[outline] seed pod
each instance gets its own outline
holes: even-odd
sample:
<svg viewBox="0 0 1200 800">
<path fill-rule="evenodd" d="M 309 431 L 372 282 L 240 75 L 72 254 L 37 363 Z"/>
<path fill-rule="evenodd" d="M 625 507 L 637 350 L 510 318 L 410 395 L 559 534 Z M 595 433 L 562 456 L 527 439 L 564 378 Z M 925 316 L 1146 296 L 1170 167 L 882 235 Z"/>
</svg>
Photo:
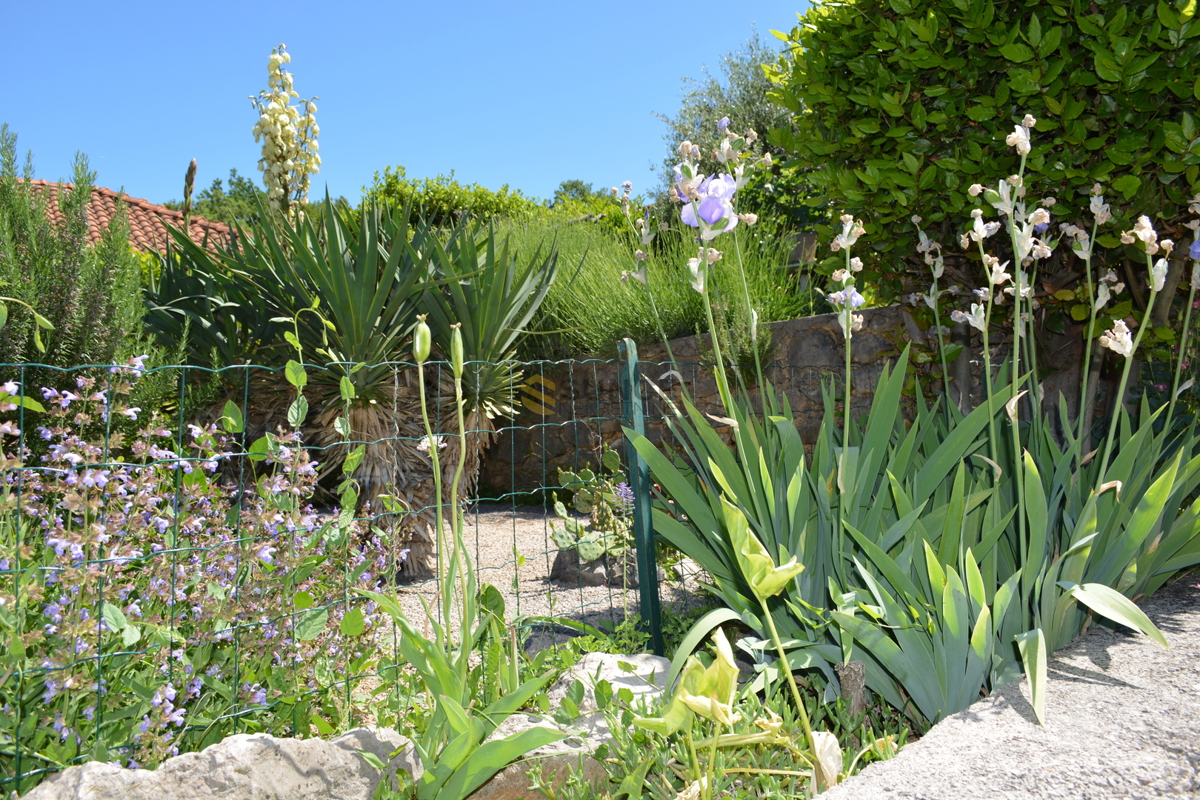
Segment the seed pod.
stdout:
<svg viewBox="0 0 1200 800">
<path fill-rule="evenodd" d="M 461 323 L 454 323 L 453 327 L 451 347 L 451 364 L 454 376 L 456 380 L 461 380 L 464 370 L 464 347 L 461 329 Z"/>
<path fill-rule="evenodd" d="M 430 329 L 425 320 L 425 315 L 420 315 L 418 319 L 413 338 L 413 353 L 415 361 L 419 364 L 423 363 L 429 357 L 431 346 L 431 334 Z"/>
</svg>

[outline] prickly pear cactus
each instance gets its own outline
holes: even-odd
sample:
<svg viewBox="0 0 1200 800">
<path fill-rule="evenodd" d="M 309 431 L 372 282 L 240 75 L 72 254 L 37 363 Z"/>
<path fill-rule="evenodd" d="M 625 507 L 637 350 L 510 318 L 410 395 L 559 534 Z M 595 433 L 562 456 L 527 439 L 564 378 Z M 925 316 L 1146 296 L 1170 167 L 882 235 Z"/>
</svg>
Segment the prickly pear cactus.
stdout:
<svg viewBox="0 0 1200 800">
<path fill-rule="evenodd" d="M 590 562 L 598 559 L 605 554 L 605 548 L 602 542 L 592 533 L 588 537 L 580 539 L 577 546 L 579 555 L 582 560 Z"/>
</svg>

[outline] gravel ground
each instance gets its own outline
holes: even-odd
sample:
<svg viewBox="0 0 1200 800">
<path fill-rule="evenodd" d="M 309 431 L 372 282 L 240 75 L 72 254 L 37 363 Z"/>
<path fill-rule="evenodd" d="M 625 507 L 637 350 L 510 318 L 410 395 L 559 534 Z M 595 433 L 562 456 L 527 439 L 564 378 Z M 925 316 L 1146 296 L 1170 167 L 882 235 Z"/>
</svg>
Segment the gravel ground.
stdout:
<svg viewBox="0 0 1200 800">
<path fill-rule="evenodd" d="M 550 523 L 555 514 L 537 507 L 519 506 L 497 503 L 479 503 L 469 508 L 465 519 L 464 536 L 479 581 L 493 584 L 503 594 L 509 619 L 519 616 L 562 616 L 595 624 L 601 621 L 620 621 L 626 612 L 637 613 L 639 606 L 638 588 L 571 586 L 549 581 L 549 576 L 557 549 L 550 539 Z M 427 582 L 394 588 L 411 621 L 426 618 L 421 598 L 436 608 L 436 582 Z M 693 607 L 699 604 L 694 579 L 688 578 L 681 582 L 659 584 L 663 611 Z"/>
<path fill-rule="evenodd" d="M 855 777 L 821 796 L 830 800 L 868 799 L 943 800 L 1014 800 L 1018 798 L 1132 798 L 1200 798 L 1200 573 L 1194 572 L 1139 604 L 1172 644 L 1168 651 L 1140 634 L 1093 630 L 1050 658 L 1046 726 L 1035 724 L 1027 681 L 1015 682 L 933 727 L 923 739 L 903 748 L 894 760 L 871 765 Z"/>
</svg>

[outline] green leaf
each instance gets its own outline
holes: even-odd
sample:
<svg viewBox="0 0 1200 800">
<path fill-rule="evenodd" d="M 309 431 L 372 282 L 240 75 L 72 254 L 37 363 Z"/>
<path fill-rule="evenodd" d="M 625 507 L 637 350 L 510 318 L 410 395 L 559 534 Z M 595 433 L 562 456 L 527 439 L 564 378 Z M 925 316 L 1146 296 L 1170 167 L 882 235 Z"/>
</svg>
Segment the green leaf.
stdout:
<svg viewBox="0 0 1200 800">
<path fill-rule="evenodd" d="M 1112 188 L 1123 195 L 1126 200 L 1131 199 L 1141 186 L 1142 180 L 1135 175 L 1126 174 L 1112 182 Z"/>
<path fill-rule="evenodd" d="M 1030 44 L 1035 47 L 1039 46 L 1042 40 L 1042 30 L 1040 22 L 1036 14 L 1032 15 L 1028 26 L 1026 36 Z"/>
<path fill-rule="evenodd" d="M 1170 645 L 1163 634 L 1133 602 L 1116 590 L 1104 585 L 1093 583 L 1080 585 L 1069 581 L 1061 581 L 1058 585 L 1069 592 L 1075 599 L 1102 616 L 1141 631 L 1164 647 L 1169 649 Z"/>
<path fill-rule="evenodd" d="M 466 798 L 512 761 L 531 751 L 565 738 L 566 734 L 544 727 L 534 727 L 505 738 L 489 742 L 479 747 L 467 758 L 466 762 L 447 779 L 437 798 Z"/>
<path fill-rule="evenodd" d="M 296 609 L 300 611 L 306 610 L 312 607 L 314 603 L 314 598 L 308 591 L 299 591 L 294 595 L 293 602 Z"/>
<path fill-rule="evenodd" d="M 299 641 L 308 641 L 314 639 L 324 631 L 328 622 L 328 609 L 322 607 L 308 611 L 295 625 L 295 638 Z"/>
<path fill-rule="evenodd" d="M 298 396 L 289 407 L 287 417 L 289 425 L 295 429 L 299 429 L 303 423 L 307 416 L 309 408 L 307 399 L 302 396 Z"/>
<path fill-rule="evenodd" d="M 1029 47 L 1018 42 L 1012 42 L 999 48 L 999 52 L 1008 60 L 1018 63 L 1024 63 L 1034 58 L 1034 52 Z"/>
<path fill-rule="evenodd" d="M 290 384 L 298 389 L 302 389 L 307 384 L 308 380 L 306 371 L 302 365 L 294 360 L 290 360 L 286 363 L 285 370 L 285 374 L 286 378 Z"/>
<path fill-rule="evenodd" d="M 116 632 L 123 631 L 129 624 L 125 614 L 116 606 L 105 601 L 102 605 L 102 617 L 111 631 Z"/>
<path fill-rule="evenodd" d="M 223 408 L 220 420 L 223 429 L 228 433 L 241 433 L 244 428 L 244 420 L 240 410 L 231 400 L 227 400 Z"/>
<path fill-rule="evenodd" d="M 41 403 L 30 397 L 21 397 L 18 399 L 12 400 L 17 405 L 41 413 L 45 413 L 45 409 Z"/>
<path fill-rule="evenodd" d="M 1047 688 L 1047 658 L 1046 645 L 1042 630 L 1039 628 L 1016 635 L 1016 640 L 1025 671 L 1030 683 L 1033 709 L 1039 724 L 1045 724 L 1045 696 Z"/>
<path fill-rule="evenodd" d="M 348 402 L 352 400 L 356 397 L 356 391 L 352 382 L 348 377 L 343 375 L 340 379 L 339 384 L 339 388 L 341 397 L 344 402 Z"/>
<path fill-rule="evenodd" d="M 270 445 L 267 437 L 263 436 L 253 442 L 247 452 L 247 457 L 252 461 L 260 462 L 266 459 L 270 451 Z M 236 506 L 233 510 L 236 510 Z"/>
<path fill-rule="evenodd" d="M 121 631 L 122 642 L 126 647 L 130 647 L 137 643 L 141 638 L 141 632 L 137 626 L 130 624 Z"/>
<path fill-rule="evenodd" d="M 6 304 L 0 301 L 0 328 L 3 328 L 7 321 L 8 317 L 8 309 Z"/>
</svg>

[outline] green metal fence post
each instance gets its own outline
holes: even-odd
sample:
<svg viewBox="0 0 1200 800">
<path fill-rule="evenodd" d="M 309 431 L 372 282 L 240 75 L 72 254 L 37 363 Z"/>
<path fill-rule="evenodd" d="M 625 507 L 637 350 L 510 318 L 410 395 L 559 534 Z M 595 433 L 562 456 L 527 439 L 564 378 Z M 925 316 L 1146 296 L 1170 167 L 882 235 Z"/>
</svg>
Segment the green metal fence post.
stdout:
<svg viewBox="0 0 1200 800">
<path fill-rule="evenodd" d="M 647 464 L 628 440 L 625 447 L 629 474 L 629 482 L 634 498 L 633 516 L 640 596 L 640 611 L 643 623 L 650 633 L 652 650 L 658 655 L 664 654 L 654 532 L 651 515 L 650 477 Z M 628 426 L 640 434 L 644 434 L 644 420 L 641 396 L 639 359 L 636 344 L 627 337 L 618 344 L 622 363 L 619 370 L 624 420 Z"/>
</svg>

